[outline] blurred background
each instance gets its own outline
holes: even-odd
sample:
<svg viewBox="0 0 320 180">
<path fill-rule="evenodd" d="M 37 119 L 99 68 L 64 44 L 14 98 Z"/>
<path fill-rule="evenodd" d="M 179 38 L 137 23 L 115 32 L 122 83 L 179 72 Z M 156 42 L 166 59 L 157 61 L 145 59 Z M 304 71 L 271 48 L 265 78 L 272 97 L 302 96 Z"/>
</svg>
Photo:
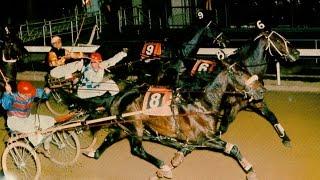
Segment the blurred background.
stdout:
<svg viewBox="0 0 320 180">
<path fill-rule="evenodd" d="M 26 45 L 41 45 L 48 46 L 52 35 L 59 35 L 63 37 L 64 45 L 97 44 L 107 50 L 119 47 L 128 47 L 135 48 L 146 39 L 158 39 L 162 40 L 167 37 L 174 37 L 176 41 L 186 38 L 191 38 L 190 27 L 199 23 L 199 12 L 203 13 L 201 18 L 203 22 L 213 21 L 230 40 L 229 47 L 235 48 L 239 47 L 251 37 L 256 27 L 256 21 L 261 20 L 265 24 L 285 37 L 297 48 L 318 49 L 320 29 L 320 0 L 250 0 L 244 1 L 236 0 L 132 0 L 40 0 L 11 0 L 2 2 L 0 14 L 0 21 L 2 26 L 9 25 L 14 28 Z M 301 77 L 305 80 L 319 81 L 320 67 L 317 53 L 315 56 L 301 57 L 299 61 L 284 66 L 281 70 L 284 78 L 294 78 Z M 275 69 L 274 62 L 271 62 L 267 73 L 273 75 L 269 78 L 274 78 Z M 299 75 L 294 77 L 290 76 L 292 74 Z M 40 54 L 40 60 L 44 54 Z"/>
</svg>

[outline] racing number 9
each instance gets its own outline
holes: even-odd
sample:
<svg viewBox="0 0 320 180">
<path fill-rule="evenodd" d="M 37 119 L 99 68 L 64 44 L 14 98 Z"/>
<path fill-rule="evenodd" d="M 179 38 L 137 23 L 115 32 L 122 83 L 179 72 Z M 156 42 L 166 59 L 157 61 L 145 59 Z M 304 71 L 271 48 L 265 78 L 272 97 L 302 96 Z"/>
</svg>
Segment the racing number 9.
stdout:
<svg viewBox="0 0 320 180">
<path fill-rule="evenodd" d="M 154 45 L 150 44 L 151 45 L 147 45 L 145 53 L 147 55 L 153 55 L 154 51 L 154 47 L 155 49 Z"/>
</svg>

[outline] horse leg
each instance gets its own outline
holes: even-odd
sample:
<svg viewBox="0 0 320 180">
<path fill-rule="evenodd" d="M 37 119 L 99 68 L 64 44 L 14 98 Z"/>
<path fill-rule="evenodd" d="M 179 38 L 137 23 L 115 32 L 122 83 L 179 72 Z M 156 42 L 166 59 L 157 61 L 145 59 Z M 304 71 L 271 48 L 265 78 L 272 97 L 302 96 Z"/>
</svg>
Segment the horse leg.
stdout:
<svg viewBox="0 0 320 180">
<path fill-rule="evenodd" d="M 179 166 L 182 162 L 185 156 L 192 152 L 195 148 L 194 146 L 187 145 L 183 143 L 179 142 L 175 141 L 177 140 L 167 139 L 169 138 L 163 139 L 156 136 L 148 135 L 147 136 L 143 136 L 143 140 L 155 142 L 164 145 L 174 148 L 178 150 L 175 154 L 173 158 L 171 160 L 171 165 L 175 168 Z"/>
<path fill-rule="evenodd" d="M 117 128 L 112 128 L 112 130 L 105 138 L 101 145 L 94 151 L 94 155 L 93 158 L 98 159 L 105 150 L 112 145 L 117 142 L 123 139 L 127 135 L 121 128 L 115 127 Z M 91 157 L 90 155 L 89 157 Z"/>
<path fill-rule="evenodd" d="M 247 179 L 248 179 L 252 180 L 257 179 L 256 175 L 251 164 L 244 158 L 240 152 L 239 148 L 235 145 L 224 141 L 222 140 L 218 137 L 214 137 L 212 138 L 202 144 L 210 149 L 210 150 L 215 151 L 222 152 L 234 158 L 241 166 L 246 173 L 247 175 Z"/>
<path fill-rule="evenodd" d="M 278 121 L 274 113 L 269 109 L 264 101 L 260 101 L 262 102 L 253 103 L 251 104 L 251 108 L 257 113 L 263 117 L 270 123 L 271 123 L 273 127 L 274 127 L 278 135 L 282 140 L 282 143 L 287 147 L 291 147 L 290 140 L 290 139 L 284 129 Z"/>
<path fill-rule="evenodd" d="M 133 136 L 129 136 L 129 140 L 131 148 L 131 153 L 136 156 L 149 162 L 159 168 L 160 170 L 157 171 L 157 176 L 160 177 L 172 178 L 172 168 L 170 165 L 166 165 L 164 162 L 164 161 L 158 159 L 150 154 L 146 152 L 142 145 L 142 137 Z"/>
<path fill-rule="evenodd" d="M 191 153 L 193 149 L 195 149 L 194 147 L 190 146 L 189 147 L 185 147 L 179 150 L 175 153 L 173 158 L 171 159 L 171 163 L 174 168 L 178 167 L 183 161 L 185 156 L 186 156 Z"/>
<path fill-rule="evenodd" d="M 235 120 L 236 116 L 240 110 L 242 108 L 240 104 L 236 104 L 230 107 L 226 107 L 223 115 L 221 123 L 217 132 L 216 135 L 223 134 L 227 131 L 230 124 L 231 123 Z"/>
</svg>

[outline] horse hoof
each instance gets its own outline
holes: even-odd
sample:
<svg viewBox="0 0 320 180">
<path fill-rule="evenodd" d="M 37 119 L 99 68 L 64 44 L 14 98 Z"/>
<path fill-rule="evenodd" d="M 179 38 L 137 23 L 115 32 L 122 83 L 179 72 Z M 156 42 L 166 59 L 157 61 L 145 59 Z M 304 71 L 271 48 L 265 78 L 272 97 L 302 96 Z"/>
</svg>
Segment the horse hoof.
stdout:
<svg viewBox="0 0 320 180">
<path fill-rule="evenodd" d="M 184 158 L 184 156 L 182 152 L 176 152 L 174 156 L 171 161 L 172 166 L 175 167 L 179 166 L 182 162 Z"/>
<path fill-rule="evenodd" d="M 291 148 L 292 146 L 290 141 L 284 140 L 282 142 L 285 147 Z"/>
<path fill-rule="evenodd" d="M 161 167 L 161 169 L 156 172 L 157 176 L 160 178 L 164 177 L 170 179 L 172 179 L 173 178 L 172 167 L 168 166 L 169 165 L 165 165 Z"/>
<path fill-rule="evenodd" d="M 255 172 L 253 171 L 252 171 L 248 173 L 246 177 L 247 180 L 258 180 L 258 179 Z"/>
</svg>

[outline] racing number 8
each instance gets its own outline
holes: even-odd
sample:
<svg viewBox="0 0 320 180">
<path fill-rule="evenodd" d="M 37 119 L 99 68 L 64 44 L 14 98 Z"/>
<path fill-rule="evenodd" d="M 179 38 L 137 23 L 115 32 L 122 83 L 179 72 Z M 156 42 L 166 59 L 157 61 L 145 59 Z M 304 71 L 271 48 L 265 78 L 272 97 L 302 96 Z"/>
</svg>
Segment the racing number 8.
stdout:
<svg viewBox="0 0 320 180">
<path fill-rule="evenodd" d="M 159 93 L 155 93 L 151 95 L 149 100 L 149 104 L 150 108 L 155 108 L 160 106 L 161 102 L 162 95 Z"/>
<path fill-rule="evenodd" d="M 146 53 L 145 51 L 146 55 L 152 55 L 154 51 L 154 45 L 148 45 L 146 48 Z"/>
</svg>

